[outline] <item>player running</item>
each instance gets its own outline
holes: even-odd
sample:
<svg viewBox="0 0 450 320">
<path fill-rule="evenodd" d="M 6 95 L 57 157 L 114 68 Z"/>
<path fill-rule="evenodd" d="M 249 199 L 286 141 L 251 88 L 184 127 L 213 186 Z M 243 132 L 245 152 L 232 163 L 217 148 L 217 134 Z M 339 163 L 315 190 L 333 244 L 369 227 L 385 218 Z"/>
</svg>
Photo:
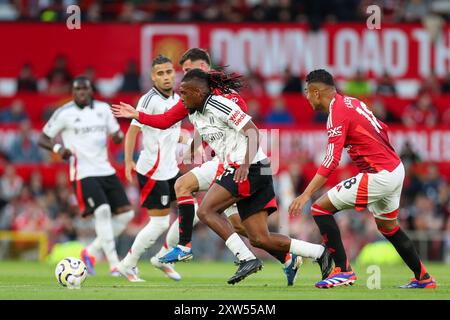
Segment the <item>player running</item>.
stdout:
<svg viewBox="0 0 450 320">
<path fill-rule="evenodd" d="M 357 99 L 337 94 L 332 75 L 325 70 L 321 69 L 310 72 L 306 78 L 307 85 L 306 90 L 308 99 L 313 109 L 329 112 L 327 125 L 328 141 L 326 156 L 315 176 L 302 194 L 294 200 L 289 209 L 290 213 L 299 214 L 314 193 L 322 187 L 339 163 L 343 148 L 347 149 L 349 155 L 361 172 L 356 176 L 341 182 L 312 204 L 312 214 L 326 245 L 332 256 L 336 266 L 333 272 L 328 278 L 316 283 L 316 288 L 326 288 L 353 284 L 357 279 L 347 259 L 341 238 L 339 229 L 333 216 L 336 212 L 351 208 L 361 212 L 367 208 L 373 214 L 379 231 L 391 242 L 410 269 L 414 272 L 415 278 L 400 288 L 436 288 L 436 282 L 427 272 L 418 255 L 412 242 L 399 226 L 397 219 L 401 193 L 405 173 L 402 162 L 389 142 L 387 125 L 377 119 L 364 103 Z"/>
<path fill-rule="evenodd" d="M 82 250 L 81 257 L 85 263 L 89 274 L 93 275 L 96 257 L 103 251 L 109 263 L 112 275 L 118 276 L 117 266 L 119 261 L 115 245 L 115 237 L 122 233 L 134 215 L 133 211 L 124 189 L 108 159 L 107 146 L 108 136 L 111 135 L 114 143 L 120 144 L 124 138 L 117 121 L 113 116 L 108 104 L 93 99 L 93 92 L 91 83 L 88 78 L 80 76 L 74 79 L 72 87 L 73 100 L 56 110 L 44 127 L 39 140 L 39 146 L 58 154 L 65 160 L 70 159 L 70 177 L 75 191 L 82 216 L 94 215 L 96 238 L 89 246 Z M 55 143 L 54 139 L 60 132 L 63 144 Z"/>
<path fill-rule="evenodd" d="M 220 236 L 239 261 L 239 269 L 227 282 L 231 284 L 236 283 L 262 268 L 262 263 L 248 248 L 221 213 L 232 204 L 237 203 L 240 218 L 252 245 L 270 252 L 286 256 L 288 253 L 319 260 L 323 274 L 328 275 L 330 266 L 324 246 L 308 243 L 268 231 L 267 222 L 268 215 L 274 212 L 277 208 L 268 159 L 260 147 L 258 130 L 251 120 L 233 101 L 215 93 L 217 91 L 227 93 L 240 88 L 240 78 L 220 72 L 205 72 L 199 69 L 193 69 L 186 73 L 181 83 L 180 92 L 183 103 L 189 111 L 189 118 L 198 132 L 214 151 L 224 165 L 224 172 L 209 189 L 197 213 L 200 219 Z M 141 120 L 143 115 L 130 107 L 113 106 L 114 115 L 124 117 L 129 117 Z"/>
<path fill-rule="evenodd" d="M 194 225 L 198 219 L 195 214 L 193 193 L 199 191 L 207 191 L 214 181 L 224 170 L 223 165 L 217 157 L 216 157 L 189 171 L 176 181 L 175 188 L 178 200 L 180 220 L 174 222 L 169 231 L 168 236 L 174 234 L 175 229 L 180 223 L 179 234 L 179 244 L 171 251 L 159 260 L 166 262 L 174 262 L 191 259 L 192 257 L 192 250 L 190 244 L 192 236 L 193 220 L 194 218 Z M 164 129 L 171 126 L 187 117 L 189 113 L 181 100 L 180 102 L 163 114 L 155 115 L 141 114 L 139 120 L 142 123 L 157 128 Z M 204 50 L 197 48 L 192 48 L 183 54 L 180 60 L 180 65 L 185 73 L 193 69 L 200 69 L 204 71 L 210 71 L 211 60 L 208 53 Z M 288 286 L 293 285 L 298 270 L 302 263 L 302 258 L 298 256 L 289 254 L 285 255 L 278 252 L 270 252 L 283 266 L 284 273 L 286 274 Z M 236 205 L 235 204 L 224 210 L 225 214 L 232 224 L 237 233 L 244 236 L 247 236 L 241 222 Z M 245 112 L 247 107 L 245 102 L 236 91 L 232 90 L 226 93 L 216 89 L 216 93 L 232 100 Z M 327 275 L 331 266 L 326 263 L 330 257 L 324 256 L 321 265 L 323 268 L 323 274 Z M 130 105 L 122 103 L 119 105 L 112 105 L 121 117 L 120 112 L 121 108 L 128 108 L 129 111 L 134 111 Z M 170 243 L 172 239 L 167 238 L 166 242 Z"/>
<path fill-rule="evenodd" d="M 133 170 L 137 171 L 137 176 L 141 191 L 140 202 L 142 207 L 146 208 L 150 217 L 150 221 L 137 235 L 129 252 L 118 266 L 118 270 L 131 282 L 142 282 L 138 275 L 136 265 L 142 254 L 156 242 L 160 235 L 168 229 L 170 224 L 170 207 L 172 202 L 176 200 L 174 188 L 175 181 L 180 175 L 176 155 L 176 150 L 180 137 L 180 123 L 175 124 L 166 130 L 162 130 L 143 125 L 133 119 L 127 132 L 125 140 L 125 169 L 126 177 L 131 183 Z M 179 101 L 179 97 L 173 90 L 175 79 L 175 71 L 171 60 L 164 56 L 160 55 L 153 60 L 151 76 L 154 86 L 151 90 L 141 97 L 136 109 L 147 114 L 162 113 L 174 106 Z M 158 254 L 150 260 L 152 265 L 161 270 L 170 278 L 177 281 L 182 278 L 174 269 L 172 265 L 159 262 L 158 258 L 168 252 L 167 248 L 163 246 Z M 137 136 L 142 131 L 144 148 L 141 152 L 136 164 L 133 160 L 133 154 Z"/>
</svg>

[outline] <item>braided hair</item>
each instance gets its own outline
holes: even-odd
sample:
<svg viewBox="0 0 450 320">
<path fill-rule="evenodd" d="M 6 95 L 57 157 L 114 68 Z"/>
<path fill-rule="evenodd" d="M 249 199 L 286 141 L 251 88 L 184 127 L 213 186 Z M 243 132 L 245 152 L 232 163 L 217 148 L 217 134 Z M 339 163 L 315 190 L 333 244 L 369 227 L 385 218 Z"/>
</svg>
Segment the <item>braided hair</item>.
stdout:
<svg viewBox="0 0 450 320">
<path fill-rule="evenodd" d="M 217 90 L 223 93 L 230 93 L 233 91 L 238 92 L 242 88 L 243 84 L 242 80 L 243 78 L 242 76 L 236 73 L 228 73 L 223 70 L 213 70 L 206 72 L 200 69 L 192 69 L 185 74 L 181 82 L 183 82 L 195 79 L 200 80 L 205 82 L 211 91 L 215 91 Z"/>
</svg>

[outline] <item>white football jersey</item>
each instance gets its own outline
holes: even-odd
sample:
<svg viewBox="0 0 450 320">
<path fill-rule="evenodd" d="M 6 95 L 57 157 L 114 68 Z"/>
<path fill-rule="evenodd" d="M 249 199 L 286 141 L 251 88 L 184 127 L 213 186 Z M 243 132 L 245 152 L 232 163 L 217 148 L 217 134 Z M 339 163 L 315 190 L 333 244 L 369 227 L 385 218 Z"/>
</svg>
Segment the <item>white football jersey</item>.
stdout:
<svg viewBox="0 0 450 320">
<path fill-rule="evenodd" d="M 70 181 L 79 180 L 88 177 L 106 176 L 114 174 L 115 170 L 111 165 L 108 159 L 107 143 L 109 135 L 118 132 L 120 128 L 107 103 L 94 100 L 91 105 L 83 108 L 79 107 L 72 101 L 57 109 L 43 128 L 43 133 L 49 137 L 54 139 L 60 132 L 65 147 L 71 150 L 73 155 L 70 159 Z"/>
<path fill-rule="evenodd" d="M 247 139 L 240 131 L 252 118 L 241 110 L 233 101 L 222 96 L 214 95 L 210 95 L 206 100 L 202 110 L 190 114 L 189 118 L 202 138 L 215 152 L 226 168 L 232 163 L 243 164 L 247 149 Z M 255 163 L 268 158 L 259 146 L 256 156 L 251 163 Z"/>
<path fill-rule="evenodd" d="M 151 178 L 155 180 L 168 180 L 174 177 L 179 171 L 176 153 L 181 130 L 181 123 L 179 122 L 167 129 L 163 130 L 143 125 L 134 119 L 130 124 L 140 127 L 143 134 L 143 148 L 136 164 L 136 171 L 143 175 L 153 172 Z M 141 97 L 137 106 L 137 110 L 149 114 L 161 114 L 165 112 L 175 105 L 180 100 L 179 96 L 175 93 L 171 96 L 167 96 L 162 93 L 154 86 L 150 91 Z"/>
</svg>

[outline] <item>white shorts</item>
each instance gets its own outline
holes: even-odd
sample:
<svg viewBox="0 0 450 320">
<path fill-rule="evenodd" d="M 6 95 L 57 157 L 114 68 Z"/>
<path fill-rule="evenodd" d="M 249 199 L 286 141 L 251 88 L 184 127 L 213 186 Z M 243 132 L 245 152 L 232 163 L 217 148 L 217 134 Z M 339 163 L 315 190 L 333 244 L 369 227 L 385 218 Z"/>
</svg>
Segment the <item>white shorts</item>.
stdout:
<svg viewBox="0 0 450 320">
<path fill-rule="evenodd" d="M 195 175 L 198 181 L 199 189 L 198 191 L 207 191 L 213 182 L 215 181 L 216 177 L 223 173 L 223 165 L 220 165 L 220 161 L 216 158 L 213 159 L 204 163 L 200 166 L 194 168 L 190 171 Z M 222 172 L 219 170 L 222 169 Z"/>
<path fill-rule="evenodd" d="M 204 163 L 200 166 L 193 168 L 191 171 L 196 177 L 198 181 L 199 189 L 198 191 L 207 191 L 213 183 L 217 177 L 223 173 L 224 169 L 223 165 L 221 165 L 219 160 L 216 158 L 213 159 Z M 238 213 L 237 205 L 235 204 L 224 210 L 224 214 L 228 217 L 234 214 Z"/>
<path fill-rule="evenodd" d="M 345 209 L 354 208 L 358 211 L 362 211 L 367 208 L 376 218 L 386 220 L 394 220 L 397 218 L 401 194 L 405 173 L 403 164 L 401 162 L 397 168 L 390 172 L 386 170 L 376 173 L 360 173 L 354 177 L 341 182 L 328 191 L 327 195 L 336 209 L 340 211 Z"/>
</svg>

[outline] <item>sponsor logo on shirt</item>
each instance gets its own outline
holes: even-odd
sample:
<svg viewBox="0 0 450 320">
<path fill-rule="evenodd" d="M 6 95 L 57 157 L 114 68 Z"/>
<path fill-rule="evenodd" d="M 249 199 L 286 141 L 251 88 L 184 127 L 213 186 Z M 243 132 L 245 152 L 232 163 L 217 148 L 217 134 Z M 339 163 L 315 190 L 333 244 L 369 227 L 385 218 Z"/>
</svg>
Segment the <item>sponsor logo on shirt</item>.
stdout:
<svg viewBox="0 0 450 320">
<path fill-rule="evenodd" d="M 76 134 L 88 134 L 96 132 L 107 132 L 107 128 L 104 126 L 93 126 L 89 127 L 84 127 L 74 128 L 75 135 Z"/>
<path fill-rule="evenodd" d="M 336 126 L 338 127 L 328 129 L 328 137 L 330 138 L 340 136 L 342 135 L 342 125 L 340 126 Z"/>
<path fill-rule="evenodd" d="M 245 119 L 246 115 L 246 114 L 238 110 L 235 110 L 232 114 L 230 118 L 230 120 L 235 126 L 239 126 L 240 123 Z"/>
<path fill-rule="evenodd" d="M 211 133 L 203 134 L 201 135 L 203 140 L 209 143 L 217 140 L 221 140 L 224 136 L 224 133 L 222 132 L 214 132 L 216 133 Z"/>
</svg>

